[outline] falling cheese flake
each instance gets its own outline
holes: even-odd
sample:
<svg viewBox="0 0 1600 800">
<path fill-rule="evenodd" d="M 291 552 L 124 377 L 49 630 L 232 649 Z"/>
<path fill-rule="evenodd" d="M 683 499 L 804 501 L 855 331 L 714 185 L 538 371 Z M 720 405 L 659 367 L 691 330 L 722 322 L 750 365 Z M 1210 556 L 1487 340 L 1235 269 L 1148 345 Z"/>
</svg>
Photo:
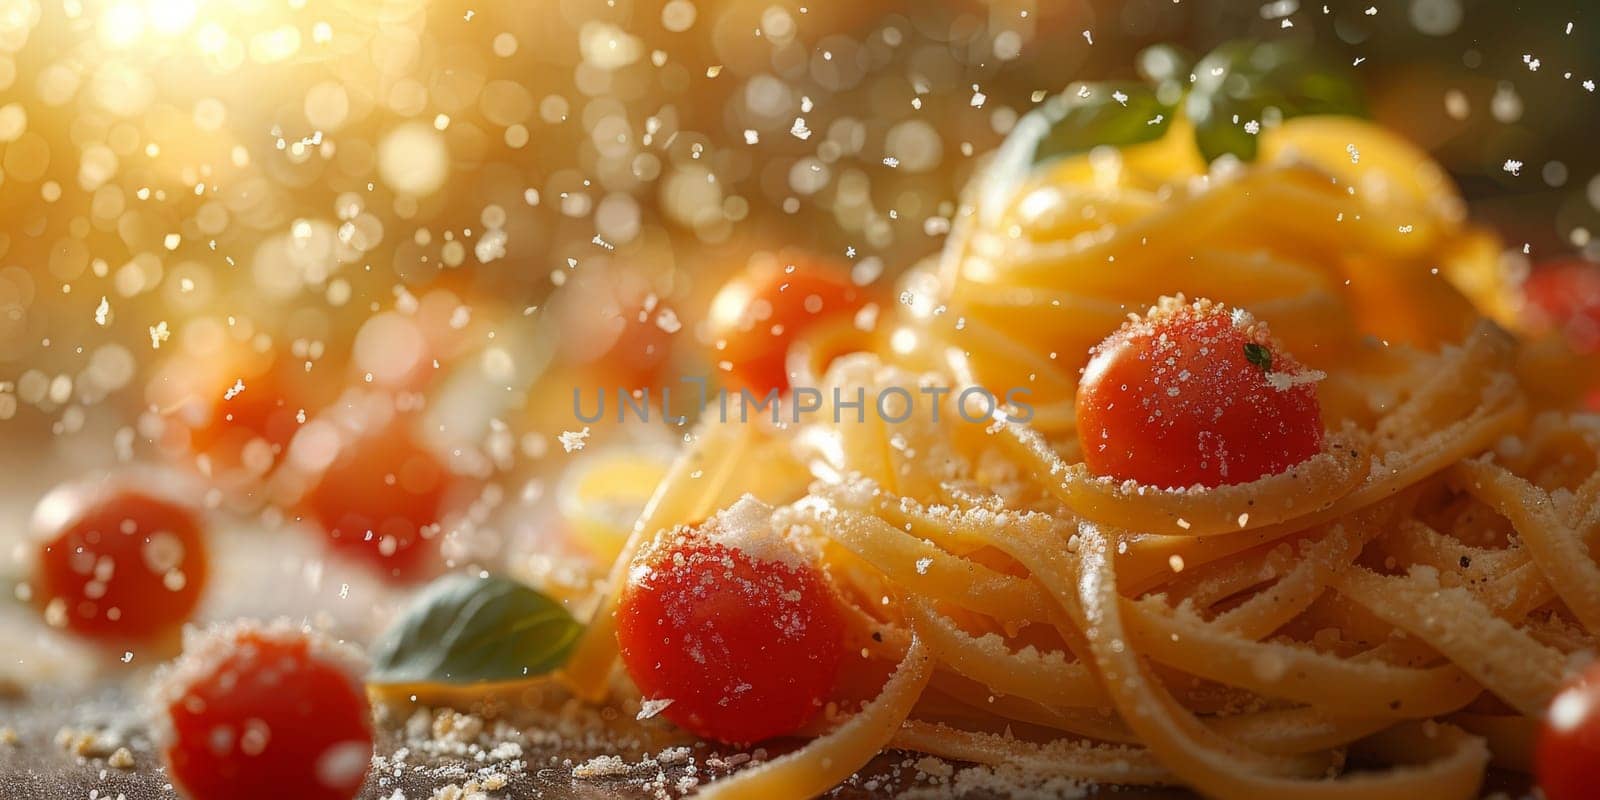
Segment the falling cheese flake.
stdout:
<svg viewBox="0 0 1600 800">
<path fill-rule="evenodd" d="M 707 68 L 705 77 L 714 79 L 719 75 L 722 69 L 722 65 L 715 65 Z"/>
<path fill-rule="evenodd" d="M 1532 57 L 1531 54 L 1524 54 L 1522 58 L 1524 63 L 1530 71 L 1538 71 L 1541 65 L 1540 59 Z"/>
<path fill-rule="evenodd" d="M 1370 6 L 1365 10 L 1365 14 L 1369 16 L 1376 16 L 1378 12 L 1377 6 Z"/>
<path fill-rule="evenodd" d="M 586 426 L 580 431 L 566 431 L 560 434 L 558 438 L 565 451 L 569 453 L 582 450 L 585 447 L 586 441 L 590 434 L 590 428 Z"/>
<path fill-rule="evenodd" d="M 224 393 L 224 401 L 230 401 L 245 390 L 245 385 L 242 379 L 236 379 L 235 383 Z"/>
<path fill-rule="evenodd" d="M 1592 93 L 1596 90 L 1596 85 L 1595 80 L 1589 79 L 1583 81 L 1581 85 L 1586 90 Z"/>
<path fill-rule="evenodd" d="M 1259 133 L 1260 129 L 1260 123 L 1255 120 L 1249 120 L 1244 125 L 1244 129 L 1248 134 L 1255 135 Z"/>
<path fill-rule="evenodd" d="M 807 126 L 803 117 L 796 117 L 789 132 L 798 139 L 805 140 L 811 136 L 812 132 Z"/>
<path fill-rule="evenodd" d="M 1519 160 L 1507 159 L 1502 166 L 1503 170 L 1515 176 L 1520 176 L 1520 171 L 1523 166 L 1523 162 Z"/>
<path fill-rule="evenodd" d="M 95 311 L 94 317 L 96 324 L 103 327 L 107 324 L 110 308 L 108 299 L 103 295 Z"/>
<path fill-rule="evenodd" d="M 1127 106 L 1128 95 L 1119 90 L 1114 90 L 1112 96 L 1116 102 L 1125 107 Z"/>
<path fill-rule="evenodd" d="M 675 333 L 682 329 L 683 325 L 674 311 L 668 308 L 664 308 L 656 315 L 656 323 L 658 328 L 669 334 Z"/>
<path fill-rule="evenodd" d="M 744 132 L 744 139 L 746 144 L 753 145 L 757 144 L 759 141 L 759 133 L 753 129 L 746 129 Z"/>
<path fill-rule="evenodd" d="M 891 168 L 896 168 L 899 164 L 899 159 L 892 157 L 885 157 L 882 162 L 885 165 Z"/>
<path fill-rule="evenodd" d="M 665 699 L 656 699 L 644 700 L 636 717 L 637 720 L 646 720 L 654 717 L 673 704 L 674 700 L 670 698 Z"/>
<path fill-rule="evenodd" d="M 166 321 L 160 321 L 155 325 L 149 327 L 149 332 L 153 349 L 159 349 L 161 343 L 166 341 L 170 336 L 170 332 Z"/>
<path fill-rule="evenodd" d="M 1083 30 L 1082 35 L 1088 44 L 1093 45 L 1093 40 L 1091 31 L 1087 30 Z"/>
<path fill-rule="evenodd" d="M 1347 144 L 1346 151 L 1350 155 L 1352 164 L 1359 164 L 1360 155 L 1359 151 L 1354 143 Z"/>
<path fill-rule="evenodd" d="M 975 89 L 970 101 L 970 106 L 974 108 L 982 108 L 986 100 L 986 94 Z"/>
</svg>

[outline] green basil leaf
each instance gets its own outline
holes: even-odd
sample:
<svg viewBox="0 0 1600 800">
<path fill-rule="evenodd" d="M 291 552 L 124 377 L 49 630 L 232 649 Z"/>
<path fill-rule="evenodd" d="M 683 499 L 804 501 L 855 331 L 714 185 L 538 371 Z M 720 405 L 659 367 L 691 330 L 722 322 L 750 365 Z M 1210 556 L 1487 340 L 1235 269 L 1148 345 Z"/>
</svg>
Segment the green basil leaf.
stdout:
<svg viewBox="0 0 1600 800">
<path fill-rule="evenodd" d="M 1098 83 L 1094 84 L 1077 84 L 1028 115 L 1018 125 L 1037 114 L 1044 127 L 1026 134 L 1031 166 L 1092 149 L 1098 146 L 1122 146 L 1155 140 L 1163 134 L 1170 123 L 1173 108 L 1160 102 L 1152 88 L 1137 83 Z M 1006 145 L 1019 138 L 1015 130 Z"/>
<path fill-rule="evenodd" d="M 1009 197 L 1018 184 L 1038 165 L 1100 146 L 1121 146 L 1156 140 L 1167 130 L 1174 112 L 1173 106 L 1158 100 L 1155 90 L 1140 83 L 1118 83 L 1074 84 L 1064 92 L 1049 99 L 1019 120 L 990 163 L 979 199 L 979 209 L 992 209 L 1000 199 Z"/>
<path fill-rule="evenodd" d="M 1258 146 L 1257 135 L 1249 133 L 1243 125 L 1252 118 L 1258 120 L 1264 109 L 1249 103 L 1223 98 L 1200 99 L 1191 94 L 1186 110 L 1193 122 L 1195 143 L 1203 159 L 1209 163 L 1224 155 L 1232 155 L 1244 161 L 1253 161 L 1257 154 Z"/>
<path fill-rule="evenodd" d="M 440 578 L 425 588 L 372 648 L 373 667 L 367 681 L 378 684 L 428 683 L 459 684 L 516 680 L 547 673 L 563 665 L 583 628 L 559 603 L 521 583 L 506 578 L 456 574 Z"/>
<path fill-rule="evenodd" d="M 1194 66 L 1196 81 L 1185 103 L 1185 112 L 1195 126 L 1197 148 L 1208 162 L 1228 153 L 1247 161 L 1256 157 L 1257 138 L 1242 128 L 1250 120 L 1266 125 L 1269 121 L 1314 114 L 1364 114 L 1364 108 L 1359 90 L 1348 76 L 1316 60 L 1307 48 L 1295 42 L 1275 42 L 1260 44 L 1233 41 L 1214 50 Z"/>
<path fill-rule="evenodd" d="M 1277 90 L 1284 95 L 1287 103 L 1286 116 L 1299 116 L 1315 114 L 1342 114 L 1364 116 L 1366 111 L 1362 96 L 1355 83 L 1343 75 L 1314 65 L 1301 64 L 1274 72 L 1269 78 Z"/>
<path fill-rule="evenodd" d="M 1140 76 L 1156 90 L 1157 97 L 1166 104 L 1174 105 L 1189 88 L 1194 59 L 1188 51 L 1172 44 L 1159 44 L 1144 49 L 1136 56 L 1136 68 Z"/>
</svg>

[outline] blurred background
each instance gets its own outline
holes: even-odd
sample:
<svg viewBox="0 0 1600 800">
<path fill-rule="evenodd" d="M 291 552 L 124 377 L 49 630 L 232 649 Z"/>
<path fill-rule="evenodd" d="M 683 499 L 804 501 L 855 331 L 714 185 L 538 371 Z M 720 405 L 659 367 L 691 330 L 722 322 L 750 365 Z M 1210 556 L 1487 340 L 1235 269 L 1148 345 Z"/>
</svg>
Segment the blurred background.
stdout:
<svg viewBox="0 0 1600 800">
<path fill-rule="evenodd" d="M 157 464 L 196 479 L 227 529 L 278 528 L 315 514 L 312 481 L 365 433 L 368 472 L 424 457 L 442 556 L 450 565 L 511 562 L 538 581 L 581 591 L 616 543 L 583 536 L 637 506 L 679 433 L 665 425 L 573 441 L 572 386 L 644 386 L 716 371 L 706 312 L 719 285 L 755 263 L 828 262 L 887 304 L 897 273 L 940 248 L 963 185 L 1024 112 L 1072 81 L 1132 77 L 1134 55 L 1149 44 L 1176 43 L 1198 54 L 1234 37 L 1309 39 L 1365 86 L 1373 115 L 1433 152 L 1457 179 L 1477 218 L 1500 230 L 1511 253 L 1534 263 L 1600 254 L 1600 8 L 1585 0 L 1364 0 L 1357 2 L 1206 0 L 666 0 L 5 0 L 0 3 L 0 464 L 6 468 L 0 538 L 19 547 L 31 504 L 50 483 L 107 468 Z M 265 539 L 238 568 L 268 565 L 308 587 L 287 600 L 308 608 L 361 591 L 361 578 L 327 578 L 314 556 Z M 214 600 L 204 616 L 226 616 L 247 600 Z"/>
</svg>

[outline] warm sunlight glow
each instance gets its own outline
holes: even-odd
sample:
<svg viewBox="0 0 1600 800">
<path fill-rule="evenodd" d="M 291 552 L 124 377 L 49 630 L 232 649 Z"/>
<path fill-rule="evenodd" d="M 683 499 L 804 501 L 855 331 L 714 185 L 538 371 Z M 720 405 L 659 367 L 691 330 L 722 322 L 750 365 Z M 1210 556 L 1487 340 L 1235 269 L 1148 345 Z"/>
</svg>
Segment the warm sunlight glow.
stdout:
<svg viewBox="0 0 1600 800">
<path fill-rule="evenodd" d="M 181 34 L 193 24 L 197 11 L 197 0 L 146 0 L 145 4 L 148 20 L 154 29 L 164 35 L 172 35 Z"/>
</svg>

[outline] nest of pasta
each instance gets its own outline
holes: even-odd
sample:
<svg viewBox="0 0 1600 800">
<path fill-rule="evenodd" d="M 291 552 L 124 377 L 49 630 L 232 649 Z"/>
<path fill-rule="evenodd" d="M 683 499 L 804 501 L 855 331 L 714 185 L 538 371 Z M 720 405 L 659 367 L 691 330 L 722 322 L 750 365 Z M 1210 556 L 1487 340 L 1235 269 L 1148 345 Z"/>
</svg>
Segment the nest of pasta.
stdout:
<svg viewBox="0 0 1600 800">
<path fill-rule="evenodd" d="M 1037 403 L 1027 423 L 1001 410 L 983 424 L 967 423 L 943 397 L 944 413 L 835 422 L 827 407 L 801 425 L 704 424 L 637 524 L 612 581 L 626 583 L 630 553 L 661 529 L 706 518 L 749 491 L 778 506 L 767 524 L 820 566 L 850 610 L 851 640 L 872 691 L 840 700 L 801 750 L 707 787 L 707 796 L 805 795 L 826 790 L 887 746 L 1097 782 L 1188 785 L 1215 797 L 1473 797 L 1489 763 L 1526 770 L 1534 722 L 1600 626 L 1600 570 L 1591 554 L 1600 500 L 1600 423 L 1557 402 L 1559 377 L 1520 368 L 1522 345 L 1496 321 L 1494 237 L 1470 227 L 1447 180 L 1427 158 L 1375 126 L 1343 118 L 1303 117 L 1264 134 L 1256 164 L 1200 164 L 1177 131 L 1149 144 L 1072 156 L 992 192 L 981 178 L 943 256 L 905 278 L 916 301 L 861 354 L 800 361 L 796 373 L 822 387 L 1029 386 Z M 1182 291 L 1248 308 L 1325 379 L 1317 388 L 1329 432 L 1319 453 L 1293 469 L 1232 486 L 1168 488 L 1094 476 L 1083 466 L 1071 402 L 1088 349 L 1135 311 Z M 567 670 L 569 681 L 599 693 L 616 648 L 603 607 Z M 809 485 L 760 480 L 774 456 L 803 466 Z"/>
</svg>

